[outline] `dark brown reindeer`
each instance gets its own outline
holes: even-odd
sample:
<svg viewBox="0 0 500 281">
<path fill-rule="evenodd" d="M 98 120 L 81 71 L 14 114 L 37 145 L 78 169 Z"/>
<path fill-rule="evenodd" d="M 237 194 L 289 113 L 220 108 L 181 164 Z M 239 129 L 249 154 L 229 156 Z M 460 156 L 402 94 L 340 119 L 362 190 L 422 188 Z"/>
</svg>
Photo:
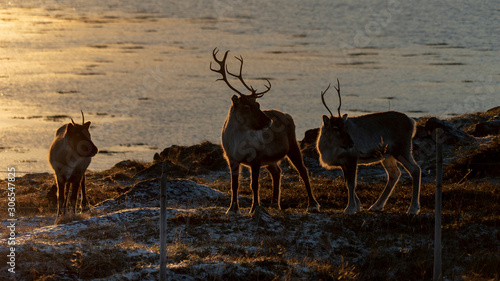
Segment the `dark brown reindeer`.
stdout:
<svg viewBox="0 0 500 281">
<path fill-rule="evenodd" d="M 258 182 L 261 166 L 265 166 L 272 176 L 273 186 L 273 197 L 272 202 L 280 209 L 280 188 L 281 170 L 278 163 L 286 156 L 298 171 L 305 185 L 308 196 L 308 211 L 319 211 L 320 206 L 315 199 L 312 193 L 309 181 L 308 172 L 304 165 L 301 152 L 296 139 L 294 122 L 291 116 L 276 110 L 270 110 L 262 111 L 256 99 L 261 97 L 271 89 L 271 83 L 267 80 L 266 91 L 258 92 L 252 87 L 247 85 L 242 76 L 243 57 L 236 57 L 240 62 L 240 70 L 238 75 L 232 73 L 227 70 L 226 59 L 229 51 L 226 51 L 222 60 L 217 59 L 218 48 L 214 48 L 213 57 L 221 69 L 215 69 L 210 65 L 211 70 L 222 75 L 221 79 L 217 79 L 225 82 L 229 88 L 238 94 L 232 96 L 232 104 L 222 129 L 221 141 L 225 157 L 228 162 L 231 173 L 231 189 L 232 193 L 231 204 L 227 213 L 238 213 L 239 208 L 238 201 L 238 192 L 240 165 L 248 166 L 251 170 L 251 186 L 253 194 L 253 202 L 249 214 L 253 214 L 260 205 L 259 189 Z M 227 74 L 237 78 L 250 93 L 245 95 L 231 85 L 227 78 Z"/>
<path fill-rule="evenodd" d="M 413 159 L 412 152 L 412 139 L 415 134 L 415 121 L 403 113 L 391 111 L 382 112 L 347 118 L 347 113 L 341 117 L 340 112 L 341 102 L 339 82 L 337 78 L 338 87 L 334 87 L 338 93 L 339 100 L 338 117 L 334 117 L 324 100 L 324 95 L 330 86 L 321 93 L 322 102 L 330 114 L 330 117 L 323 115 L 323 123 L 317 141 L 317 148 L 320 155 L 320 164 L 328 169 L 338 167 L 342 169 L 348 190 L 348 204 L 344 212 L 350 214 L 361 211 L 361 203 L 355 191 L 358 164 L 373 164 L 381 162 L 388 176 L 388 181 L 382 193 L 378 199 L 368 210 L 373 211 L 382 210 L 400 177 L 401 173 L 398 167 L 399 162 L 411 175 L 413 182 L 413 193 L 411 203 L 408 210 L 408 214 L 418 214 L 420 207 L 419 201 L 421 174 L 420 168 Z"/>
<path fill-rule="evenodd" d="M 49 150 L 49 162 L 55 173 L 55 177 L 57 185 L 57 192 L 58 204 L 57 217 L 66 213 L 67 198 L 65 198 L 66 189 L 68 192 L 71 184 L 72 187 L 71 194 L 71 203 L 73 207 L 73 214 L 76 210 L 76 202 L 80 185 L 82 190 L 82 211 L 88 211 L 89 207 L 85 187 L 85 172 L 91 161 L 91 157 L 95 156 L 98 152 L 98 148 L 92 142 L 89 130 L 91 123 L 90 121 L 85 122 L 83 112 L 82 113 L 82 125 L 74 123 L 73 118 L 70 123 L 66 124 L 58 129 Z"/>
</svg>

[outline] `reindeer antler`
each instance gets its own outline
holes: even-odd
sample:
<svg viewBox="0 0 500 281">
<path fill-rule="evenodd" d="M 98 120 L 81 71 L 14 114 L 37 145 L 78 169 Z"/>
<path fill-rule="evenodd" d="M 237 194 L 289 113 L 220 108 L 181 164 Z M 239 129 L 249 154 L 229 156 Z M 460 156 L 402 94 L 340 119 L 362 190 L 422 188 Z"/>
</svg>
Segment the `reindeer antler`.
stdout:
<svg viewBox="0 0 500 281">
<path fill-rule="evenodd" d="M 84 114 L 82 110 L 81 109 L 82 121 L 82 125 L 85 123 L 84 118 Z M 73 125 L 76 125 L 73 119 L 70 117 L 70 119 Z"/>
<path fill-rule="evenodd" d="M 222 75 L 222 78 L 217 79 L 216 81 L 224 81 L 228 86 L 231 89 L 237 93 L 241 96 L 243 96 L 244 95 L 231 85 L 227 79 L 226 70 L 226 61 L 229 50 L 225 52 L 224 56 L 222 60 L 218 60 L 217 58 L 217 54 L 219 50 L 216 47 L 213 51 L 213 55 L 215 62 L 219 64 L 220 68 L 219 70 L 212 68 L 212 62 L 210 62 L 210 69 L 213 71 L 218 73 Z"/>
<path fill-rule="evenodd" d="M 340 110 L 341 106 L 341 102 L 340 87 L 339 80 L 337 77 L 337 87 L 334 86 L 335 89 L 337 90 L 339 99 L 339 106 L 337 110 L 338 112 L 338 116 L 341 117 Z M 326 104 L 326 103 L 324 99 L 324 95 L 328 89 L 329 89 L 331 84 L 329 84 L 327 88 L 323 91 L 321 92 L 321 96 L 323 104 L 329 112 L 332 117 L 333 117 L 333 114 Z"/>
<path fill-rule="evenodd" d="M 238 75 L 232 73 L 227 70 L 226 60 L 229 50 L 225 52 L 224 56 L 222 60 L 217 60 L 217 54 L 219 50 L 216 47 L 213 51 L 213 56 L 215 61 L 219 64 L 220 68 L 219 70 L 212 68 L 212 63 L 210 63 L 210 69 L 213 71 L 222 75 L 222 78 L 217 79 L 218 82 L 220 80 L 225 82 L 231 90 L 237 93 L 241 96 L 256 98 L 260 98 L 271 89 L 271 84 L 269 80 L 265 79 L 269 85 L 265 85 L 266 89 L 265 91 L 258 93 L 257 90 L 252 87 L 247 85 L 242 76 L 243 60 L 242 56 L 238 57 L 234 57 L 240 61 L 240 70 Z M 239 80 L 247 90 L 248 90 L 252 93 L 250 95 L 246 95 L 242 93 L 230 84 L 227 78 L 227 74 L 228 74 L 239 79 Z"/>
<path fill-rule="evenodd" d="M 339 106 L 337 110 L 338 110 L 339 119 L 341 116 L 340 110 L 341 106 L 341 101 L 340 88 L 339 79 L 337 78 L 338 87 L 334 87 L 336 86 L 333 87 L 337 90 L 339 99 Z"/>
<path fill-rule="evenodd" d="M 255 92 L 258 91 L 251 86 L 248 86 L 245 82 L 242 76 L 243 60 L 242 56 L 240 54 L 240 58 L 235 56 L 236 59 L 240 61 L 240 68 L 238 76 L 228 71 L 226 72 L 229 74 L 234 77 L 238 78 L 240 81 L 245 87 L 245 88 L 251 92 L 251 96 L 256 98 L 260 98 L 261 97 L 271 89 L 271 85 L 270 81 L 266 78 L 265 80 L 267 81 L 269 85 L 265 85 L 265 87 L 268 89 L 264 91 L 259 93 Z"/>
<path fill-rule="evenodd" d="M 326 104 L 325 100 L 324 99 L 324 95 L 330 87 L 331 85 L 330 83 L 327 88 L 323 91 L 321 92 L 321 96 L 322 102 L 326 109 L 328 110 L 332 117 L 333 117 L 333 114 L 332 113 Z"/>
</svg>

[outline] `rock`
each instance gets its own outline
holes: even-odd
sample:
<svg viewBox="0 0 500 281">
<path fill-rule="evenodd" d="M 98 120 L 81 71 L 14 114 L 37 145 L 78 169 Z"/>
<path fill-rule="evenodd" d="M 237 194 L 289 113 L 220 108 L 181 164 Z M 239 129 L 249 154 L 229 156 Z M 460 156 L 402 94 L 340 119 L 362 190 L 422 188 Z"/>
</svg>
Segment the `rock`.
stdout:
<svg viewBox="0 0 500 281">
<path fill-rule="evenodd" d="M 132 180 L 132 177 L 126 174 L 118 172 L 119 173 L 112 174 L 104 178 L 103 180 L 107 182 L 114 182 L 119 181 L 126 182 Z"/>
<path fill-rule="evenodd" d="M 195 207 L 207 205 L 213 205 L 215 201 L 224 199 L 228 194 L 215 190 L 207 186 L 198 184 L 191 181 L 178 179 L 180 180 L 171 180 L 167 181 L 167 204 L 176 206 L 187 205 L 191 207 Z M 160 180 L 157 178 L 142 181 L 133 186 L 130 190 L 114 198 L 99 203 L 96 209 L 104 208 L 108 211 L 126 208 L 155 207 L 159 207 L 160 189 Z"/>
<path fill-rule="evenodd" d="M 482 137 L 490 135 L 499 135 L 500 133 L 500 116 L 497 116 L 495 120 L 491 120 L 486 122 L 480 123 L 475 125 L 475 129 L 472 133 L 473 136 L 478 137 Z"/>
<path fill-rule="evenodd" d="M 136 161 L 130 160 L 123 160 L 125 161 L 118 162 L 118 163 L 114 165 L 114 167 L 123 170 L 128 170 L 137 171 L 143 169 L 144 169 L 144 165 L 141 163 Z"/>
<path fill-rule="evenodd" d="M 275 228 L 275 225 L 278 224 L 272 215 L 271 215 L 261 206 L 257 206 L 254 213 L 252 214 L 251 219 L 256 225 L 267 228 Z"/>
<path fill-rule="evenodd" d="M 301 149 L 307 148 L 306 147 L 316 143 L 319 133 L 319 128 L 315 128 L 313 129 L 307 130 L 304 135 L 304 137 L 300 144 Z"/>
<path fill-rule="evenodd" d="M 227 169 L 227 163 L 223 155 L 223 151 L 220 145 L 214 144 L 207 141 L 200 144 L 191 146 L 182 146 L 174 145 L 163 150 L 160 154 L 156 153 L 153 159 L 156 163 L 160 161 L 167 160 L 174 164 L 182 167 L 192 174 L 204 174 L 219 170 Z"/>
<path fill-rule="evenodd" d="M 438 119 L 434 117 L 432 117 L 426 122 L 425 126 L 426 130 L 431 133 L 434 137 L 436 127 L 437 128 L 441 128 L 443 131 L 443 144 L 448 145 L 453 145 L 459 143 L 463 144 L 470 143 L 474 141 L 473 137 L 462 131 L 454 127 L 450 122 Z"/>
<path fill-rule="evenodd" d="M 496 106 L 496 107 L 490 109 L 486 111 L 486 113 L 491 115 L 492 114 L 496 115 L 500 114 L 500 106 Z"/>
<path fill-rule="evenodd" d="M 319 156 L 319 155 L 316 148 L 316 143 L 319 133 L 319 128 L 315 128 L 306 131 L 304 137 L 302 141 L 300 141 L 300 147 L 302 151 L 303 157 L 305 162 L 311 162 L 305 158 L 309 158 L 312 159 L 314 163 L 318 162 Z M 320 168 L 321 171 L 322 169 L 318 163 L 317 167 L 307 167 L 310 168 Z"/>
<path fill-rule="evenodd" d="M 446 167 L 448 177 L 458 179 L 465 177 L 466 175 L 471 178 L 483 177 L 487 176 L 496 177 L 500 174 L 500 165 L 497 160 L 500 159 L 500 136 L 498 136 L 487 146 L 473 151 L 469 154 L 453 162 Z"/>
<path fill-rule="evenodd" d="M 427 137 L 431 135 L 430 134 L 429 132 L 425 127 L 425 126 L 420 125 L 416 125 L 416 131 L 414 139 L 422 139 Z"/>
<path fill-rule="evenodd" d="M 140 171 L 135 175 L 136 178 L 145 179 L 160 178 L 162 173 L 162 163 L 164 162 L 159 162 L 155 161 L 151 166 Z M 165 160 L 166 164 L 166 169 L 167 177 L 174 178 L 181 178 L 186 176 L 189 174 L 189 170 L 182 166 L 174 164 L 169 160 Z"/>
<path fill-rule="evenodd" d="M 156 163 L 161 162 L 163 160 L 159 153 L 155 153 L 153 157 L 153 162 Z"/>
</svg>

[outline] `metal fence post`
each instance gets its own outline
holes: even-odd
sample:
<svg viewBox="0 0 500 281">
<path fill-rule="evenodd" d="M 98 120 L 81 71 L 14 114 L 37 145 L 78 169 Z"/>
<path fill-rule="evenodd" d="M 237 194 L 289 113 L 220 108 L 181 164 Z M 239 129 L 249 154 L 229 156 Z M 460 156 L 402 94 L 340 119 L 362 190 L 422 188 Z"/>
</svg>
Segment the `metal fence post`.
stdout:
<svg viewBox="0 0 500 281">
<path fill-rule="evenodd" d="M 433 279 L 434 281 L 443 279 L 442 270 L 442 253 L 441 234 L 441 230 L 442 196 L 442 175 L 443 153 L 442 149 L 443 141 L 442 139 L 443 131 L 440 127 L 435 130 L 436 144 L 436 178 L 435 211 L 435 224 L 434 257 L 434 264 Z"/>
<path fill-rule="evenodd" d="M 160 281 L 166 281 L 166 264 L 167 260 L 166 247 L 166 229 L 167 225 L 166 224 L 167 220 L 166 215 L 166 193 L 167 189 L 166 170 L 166 162 L 163 162 L 162 167 L 162 171 L 160 191 Z"/>
</svg>

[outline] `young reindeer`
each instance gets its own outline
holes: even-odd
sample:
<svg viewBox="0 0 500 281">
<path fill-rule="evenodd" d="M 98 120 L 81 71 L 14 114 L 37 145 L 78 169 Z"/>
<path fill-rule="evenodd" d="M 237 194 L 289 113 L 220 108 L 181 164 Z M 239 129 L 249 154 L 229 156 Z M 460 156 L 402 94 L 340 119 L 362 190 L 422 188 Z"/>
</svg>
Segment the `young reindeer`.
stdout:
<svg viewBox="0 0 500 281">
<path fill-rule="evenodd" d="M 260 92 L 246 84 L 242 76 L 243 57 L 236 57 L 240 62 L 240 71 L 238 75 L 231 73 L 227 70 L 226 59 L 229 51 L 226 51 L 222 60 L 217 59 L 218 48 L 214 48 L 213 57 L 221 69 L 215 69 L 210 65 L 211 70 L 222 75 L 221 79 L 217 79 L 225 82 L 229 88 L 238 94 L 232 96 L 232 104 L 222 130 L 221 140 L 225 157 L 228 162 L 231 173 L 231 189 L 232 193 L 231 204 L 227 213 L 238 213 L 239 208 L 238 201 L 238 180 L 241 164 L 251 168 L 251 186 L 253 194 L 253 201 L 250 214 L 254 213 L 257 207 L 260 207 L 260 202 L 258 181 L 261 166 L 265 166 L 272 176 L 273 186 L 273 197 L 272 202 L 280 209 L 280 186 L 281 170 L 278 163 L 286 156 L 298 171 L 305 185 L 308 196 L 308 211 L 319 211 L 320 206 L 315 199 L 312 193 L 309 181 L 308 172 L 304 165 L 301 152 L 296 139 L 294 122 L 291 116 L 276 110 L 270 110 L 262 111 L 256 99 L 261 97 L 271 89 L 271 83 L 267 80 L 266 91 Z M 227 74 L 237 78 L 250 93 L 246 95 L 231 85 L 227 78 Z"/>
<path fill-rule="evenodd" d="M 330 114 L 330 117 L 323 115 L 323 123 L 317 141 L 317 147 L 320 157 L 320 162 L 322 166 L 329 169 L 339 165 L 342 170 L 348 189 L 348 204 L 344 212 L 350 214 L 361 211 L 361 203 L 355 191 L 358 164 L 372 164 L 381 162 L 388 176 L 388 181 L 382 193 L 378 199 L 368 210 L 373 211 L 382 210 L 400 177 L 401 173 L 398 167 L 398 162 L 408 171 L 412 178 L 413 184 L 413 192 L 411 204 L 408 210 L 408 214 L 418 214 L 420 207 L 419 201 L 421 174 L 420 168 L 413 159 L 412 152 L 412 139 L 415 134 L 415 121 L 404 114 L 392 111 L 369 114 L 351 118 L 347 118 L 347 113 L 341 117 L 340 112 L 341 102 L 339 82 L 337 78 L 338 87 L 334 87 L 338 93 L 339 100 L 338 117 L 334 117 L 324 100 L 324 95 L 330 86 L 321 93 L 322 102 Z"/>
<path fill-rule="evenodd" d="M 82 210 L 86 212 L 89 208 L 85 188 L 85 172 L 91 161 L 91 157 L 95 156 L 98 152 L 98 148 L 93 144 L 89 130 L 91 122 L 85 122 L 83 112 L 82 113 L 82 125 L 74 123 L 73 118 L 70 123 L 66 124 L 58 129 L 49 150 L 49 163 L 54 171 L 58 190 L 57 192 L 58 204 L 57 216 L 65 214 L 66 210 L 67 198 L 64 197 L 66 192 L 72 185 L 71 198 L 71 203 L 73 206 L 73 214 L 76 210 L 76 202 L 80 185 L 82 188 Z"/>
</svg>

